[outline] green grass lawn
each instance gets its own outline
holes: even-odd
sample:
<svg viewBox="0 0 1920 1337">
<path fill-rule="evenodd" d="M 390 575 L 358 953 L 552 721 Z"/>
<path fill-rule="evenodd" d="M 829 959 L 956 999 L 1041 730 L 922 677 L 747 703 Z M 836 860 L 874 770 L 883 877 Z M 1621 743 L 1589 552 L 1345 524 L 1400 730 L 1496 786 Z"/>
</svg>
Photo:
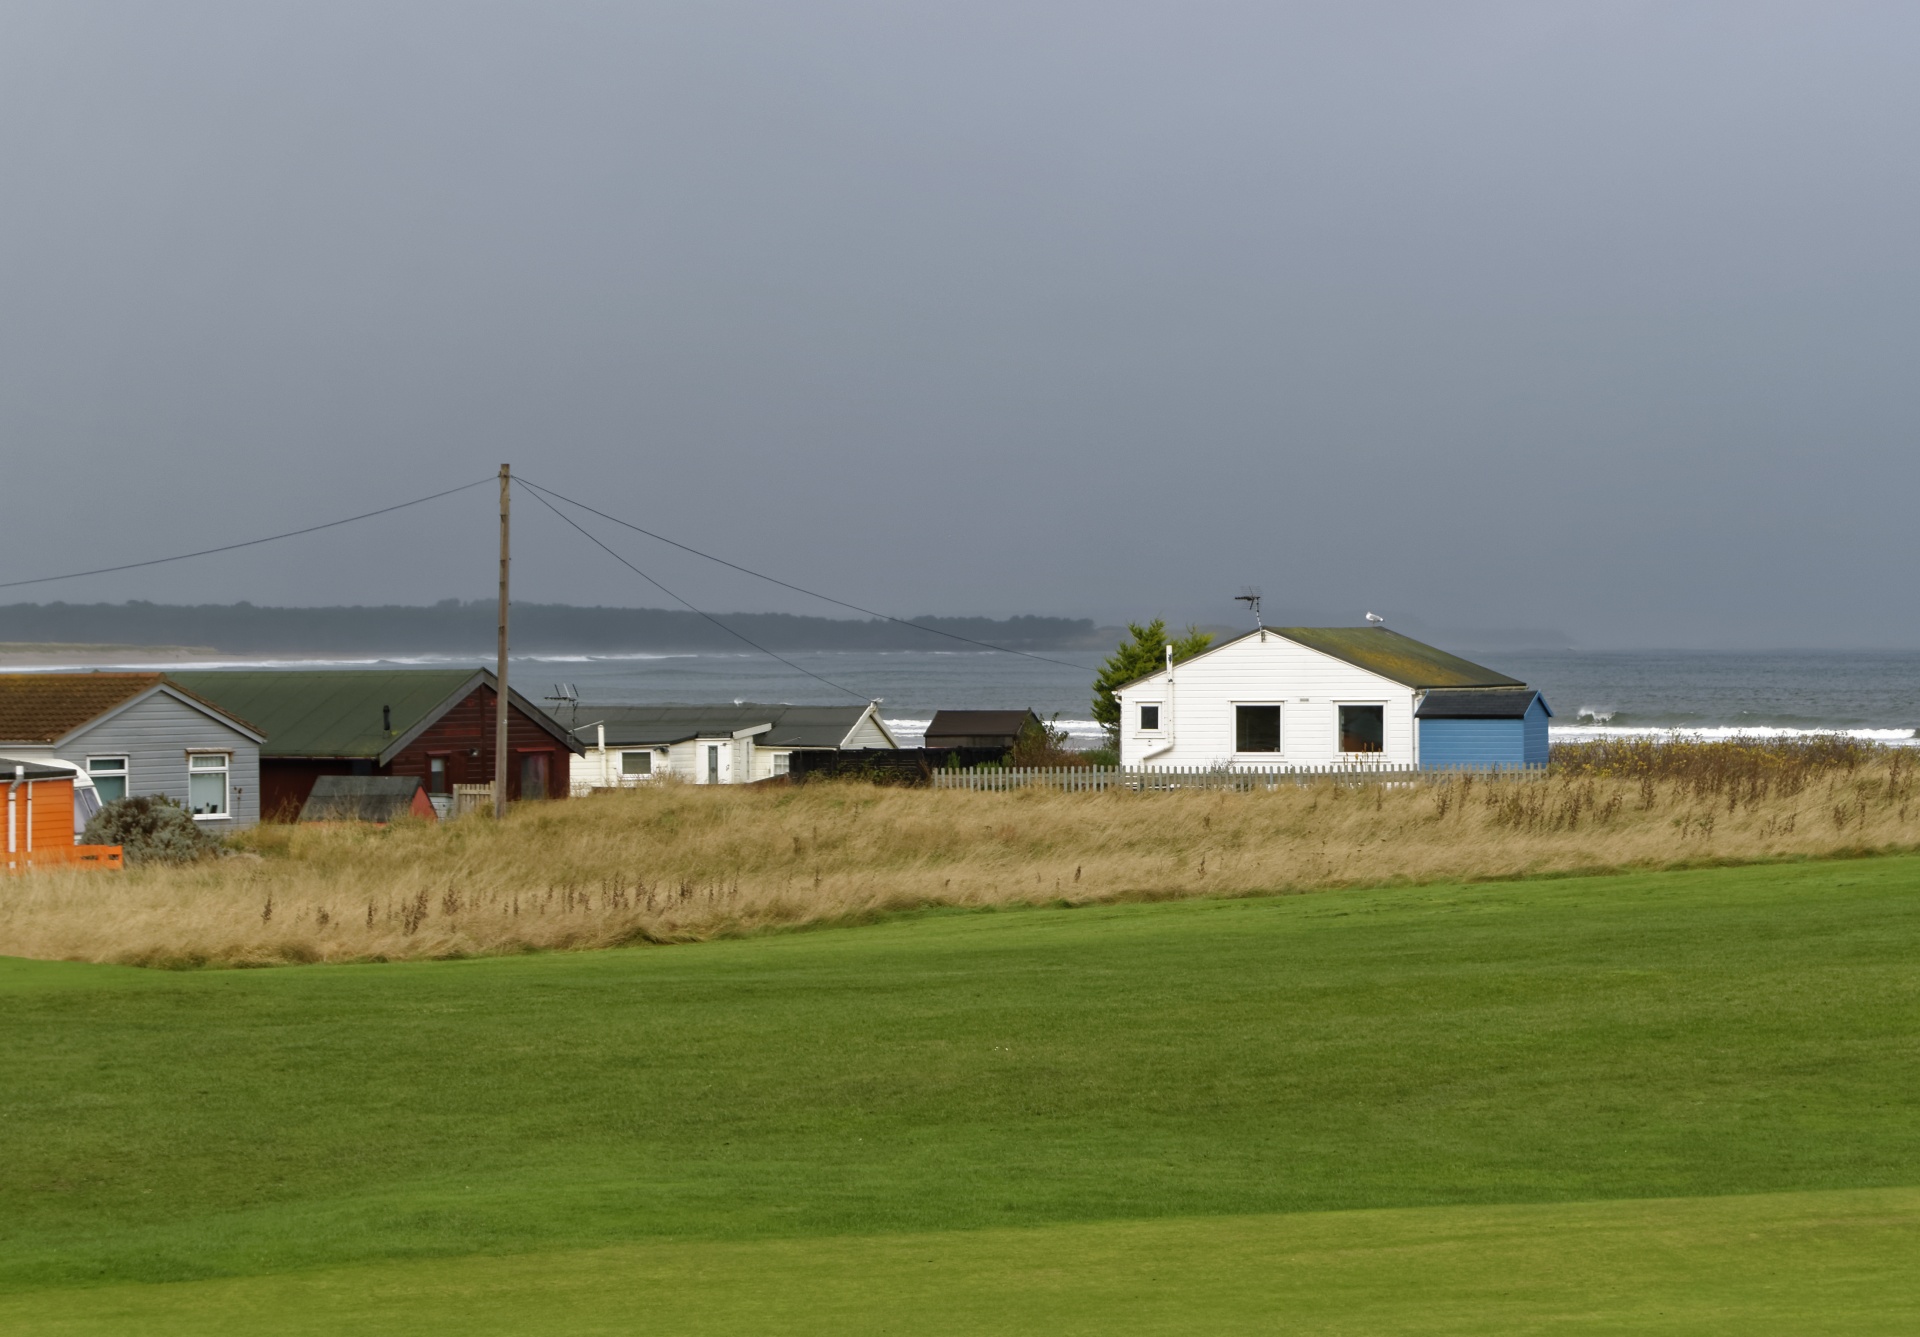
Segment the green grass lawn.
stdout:
<svg viewBox="0 0 1920 1337">
<path fill-rule="evenodd" d="M 1920 1322 L 1920 1053 L 1920 858 L 1888 860 L 1076 910 L 937 915 L 861 928 L 684 947 L 482 961 L 177 974 L 23 961 L 0 962 L 0 1331 L 195 1331 L 1208 1331 L 1915 1331 Z"/>
</svg>

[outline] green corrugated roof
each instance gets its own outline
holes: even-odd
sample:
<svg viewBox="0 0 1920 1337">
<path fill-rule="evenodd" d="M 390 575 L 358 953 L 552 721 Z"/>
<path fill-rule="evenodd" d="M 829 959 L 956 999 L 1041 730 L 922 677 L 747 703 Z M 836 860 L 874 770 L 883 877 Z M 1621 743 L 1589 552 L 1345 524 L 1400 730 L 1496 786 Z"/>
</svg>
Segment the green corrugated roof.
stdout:
<svg viewBox="0 0 1920 1337">
<path fill-rule="evenodd" d="M 1384 628 L 1371 626 L 1354 628 L 1269 628 L 1281 636 L 1412 688 L 1522 686 L 1521 681 Z"/>
<path fill-rule="evenodd" d="M 267 736 L 260 753 L 265 757 L 332 757 L 377 758 L 390 744 L 436 710 L 476 675 L 474 668 L 438 669 L 187 671 L 167 675 L 188 690 L 256 724 Z M 391 732 L 382 732 L 382 706 L 391 707 Z"/>
</svg>

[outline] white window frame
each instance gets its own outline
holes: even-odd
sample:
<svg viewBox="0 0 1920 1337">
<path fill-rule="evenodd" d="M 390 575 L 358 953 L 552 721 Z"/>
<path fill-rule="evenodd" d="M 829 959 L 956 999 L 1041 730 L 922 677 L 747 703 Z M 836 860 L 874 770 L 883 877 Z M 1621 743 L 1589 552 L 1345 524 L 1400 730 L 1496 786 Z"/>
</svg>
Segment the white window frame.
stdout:
<svg viewBox="0 0 1920 1337">
<path fill-rule="evenodd" d="M 1388 736 L 1388 713 L 1392 703 L 1382 700 L 1355 699 L 1333 701 L 1333 737 L 1336 755 L 1345 758 L 1379 758 L 1383 760 L 1389 755 Z M 1360 751 L 1347 751 L 1342 744 L 1342 733 L 1340 725 L 1340 710 L 1348 707 L 1378 707 L 1381 711 L 1382 733 L 1381 748 L 1378 752 Z"/>
<path fill-rule="evenodd" d="M 1254 759 L 1284 757 L 1288 735 L 1286 702 L 1278 700 L 1236 700 L 1229 703 L 1233 712 L 1232 721 L 1235 736 L 1232 754 L 1236 759 Z M 1273 708 L 1278 712 L 1277 719 L 1279 731 L 1278 745 L 1273 751 L 1241 751 L 1239 747 L 1238 726 L 1238 710 L 1243 707 Z"/>
<path fill-rule="evenodd" d="M 1164 732 L 1164 702 L 1159 700 L 1141 701 L 1134 703 L 1136 727 L 1135 732 L 1141 734 L 1159 734 Z M 1153 709 L 1156 713 L 1154 726 L 1148 727 L 1142 721 L 1142 712 L 1147 709 Z"/>
<path fill-rule="evenodd" d="M 97 794 L 99 779 L 117 779 L 121 785 L 121 798 L 132 794 L 130 756 L 126 754 L 115 754 L 108 756 L 87 756 L 86 761 L 87 774 L 94 779 Z M 119 762 L 119 767 L 96 770 L 96 763 Z"/>
<path fill-rule="evenodd" d="M 620 770 L 619 775 L 621 783 L 631 783 L 654 777 L 655 751 L 649 748 L 627 748 L 620 751 Z M 627 769 L 628 758 L 646 758 L 646 766 L 645 770 L 631 771 Z"/>
<path fill-rule="evenodd" d="M 233 753 L 226 749 L 198 749 L 187 752 L 188 783 L 187 788 L 188 806 L 194 821 L 232 821 L 232 781 Z M 215 774 L 222 776 L 222 811 L 218 813 L 205 813 L 193 812 L 193 780 L 196 775 L 203 776 Z M 218 767 L 196 766 L 196 760 L 209 757 L 219 759 L 221 763 Z"/>
</svg>

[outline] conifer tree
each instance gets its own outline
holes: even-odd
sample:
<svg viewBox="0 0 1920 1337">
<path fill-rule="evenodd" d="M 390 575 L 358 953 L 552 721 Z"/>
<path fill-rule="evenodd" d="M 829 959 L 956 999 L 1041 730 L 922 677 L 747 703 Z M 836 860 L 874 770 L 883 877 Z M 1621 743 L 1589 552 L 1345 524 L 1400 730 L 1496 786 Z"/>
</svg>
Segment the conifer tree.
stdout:
<svg viewBox="0 0 1920 1337">
<path fill-rule="evenodd" d="M 1110 748 L 1118 748 L 1120 731 L 1120 706 L 1114 696 L 1114 689 L 1165 667 L 1168 641 L 1164 619 L 1156 619 L 1144 626 L 1128 623 L 1131 640 L 1122 640 L 1115 653 L 1106 660 L 1094 684 L 1093 717 L 1106 731 Z M 1185 633 L 1171 643 L 1176 664 L 1199 654 L 1211 645 L 1212 635 L 1189 625 Z"/>
</svg>

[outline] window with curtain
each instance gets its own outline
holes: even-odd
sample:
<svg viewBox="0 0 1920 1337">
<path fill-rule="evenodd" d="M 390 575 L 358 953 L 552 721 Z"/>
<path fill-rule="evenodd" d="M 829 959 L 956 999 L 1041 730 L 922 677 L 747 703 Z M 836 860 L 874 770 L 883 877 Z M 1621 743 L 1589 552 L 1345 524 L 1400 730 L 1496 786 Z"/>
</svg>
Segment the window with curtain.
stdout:
<svg viewBox="0 0 1920 1337">
<path fill-rule="evenodd" d="M 1339 722 L 1340 750 L 1344 753 L 1379 753 L 1384 751 L 1384 707 L 1380 705 L 1344 705 L 1339 707 Z"/>
<path fill-rule="evenodd" d="M 520 758 L 519 777 L 519 796 L 522 800 L 547 798 L 549 793 L 548 782 L 550 771 L 550 754 L 546 752 L 523 753 Z"/>
<path fill-rule="evenodd" d="M 189 755 L 189 810 L 196 819 L 221 819 L 229 816 L 229 789 L 230 755 L 226 753 L 195 753 Z"/>
</svg>

